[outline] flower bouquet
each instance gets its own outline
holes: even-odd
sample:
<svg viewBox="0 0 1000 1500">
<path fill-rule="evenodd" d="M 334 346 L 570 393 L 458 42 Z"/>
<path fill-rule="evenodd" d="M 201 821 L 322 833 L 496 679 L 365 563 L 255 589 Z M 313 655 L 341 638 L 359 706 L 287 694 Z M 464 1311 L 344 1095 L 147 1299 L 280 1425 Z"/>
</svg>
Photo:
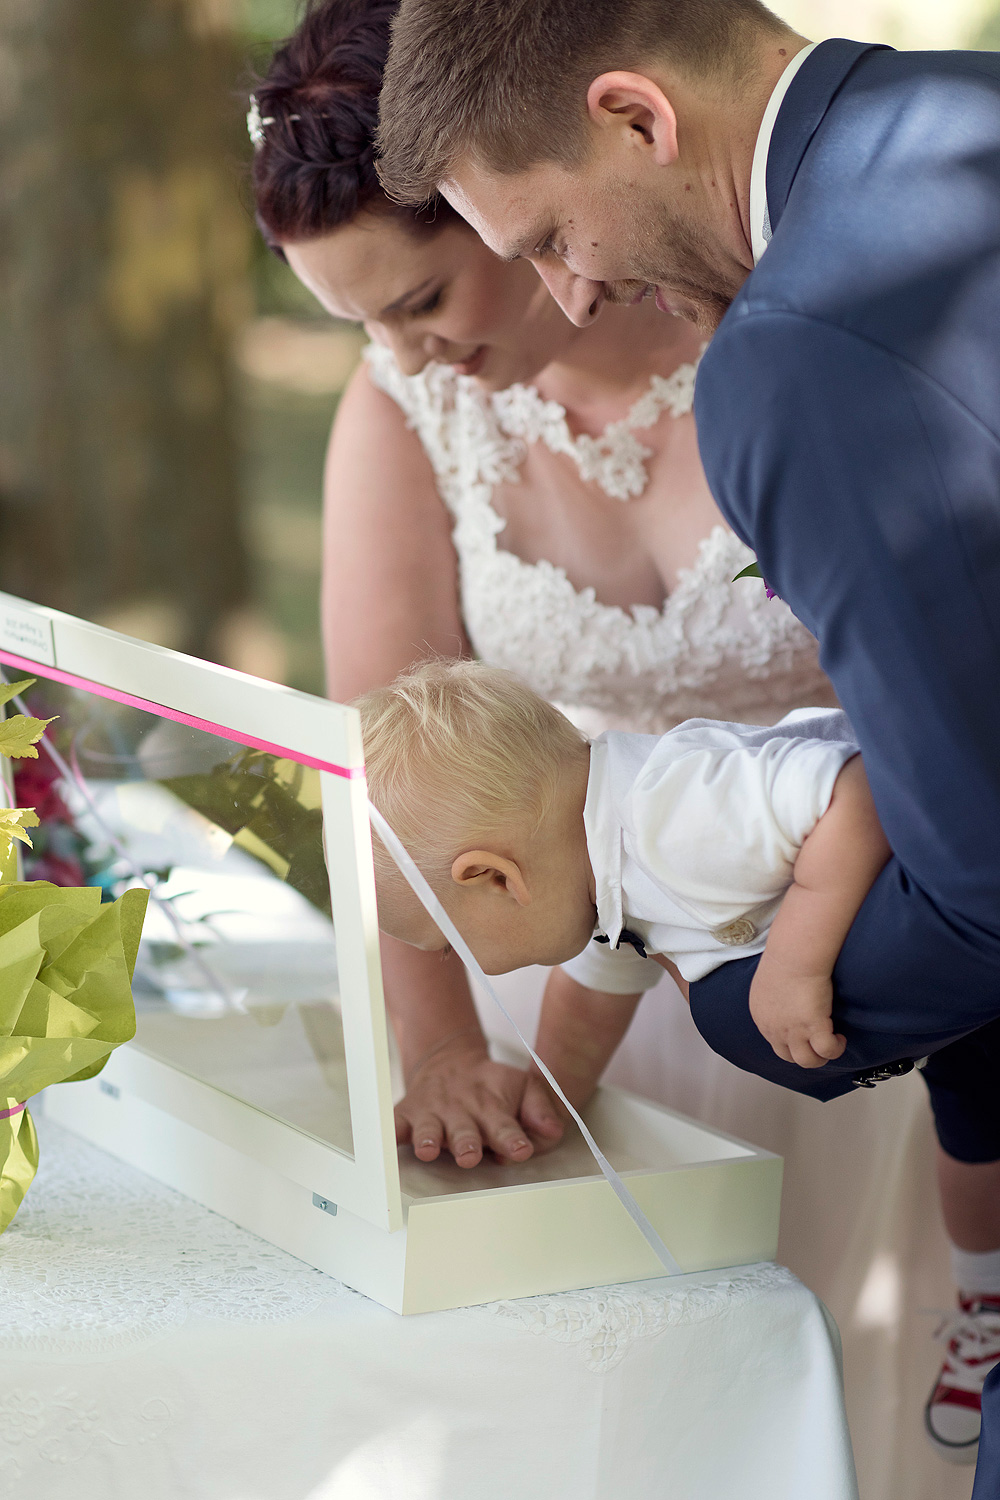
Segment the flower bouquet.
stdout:
<svg viewBox="0 0 1000 1500">
<path fill-rule="evenodd" d="M 115 902 L 104 904 L 97 886 L 60 887 L 45 881 L 22 882 L 11 878 L 15 840 L 32 845 L 27 829 L 40 825 L 35 809 L 0 808 L 0 1065 L 0 1234 L 8 1227 L 29 1188 L 38 1164 L 37 1136 L 25 1101 L 50 1084 L 88 1079 L 100 1072 L 112 1050 L 136 1033 L 131 983 L 149 893 L 130 889 Z M 0 721 L 0 755 L 37 758 L 37 746 L 49 721 L 19 714 Z M 31 685 L 29 681 L 0 685 L 0 706 Z"/>
</svg>

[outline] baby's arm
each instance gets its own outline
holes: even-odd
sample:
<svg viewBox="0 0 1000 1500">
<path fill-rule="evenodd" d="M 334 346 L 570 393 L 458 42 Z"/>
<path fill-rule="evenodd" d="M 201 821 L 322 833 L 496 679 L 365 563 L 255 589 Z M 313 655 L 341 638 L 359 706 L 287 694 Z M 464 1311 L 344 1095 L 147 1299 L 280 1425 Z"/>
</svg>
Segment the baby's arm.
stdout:
<svg viewBox="0 0 1000 1500">
<path fill-rule="evenodd" d="M 832 972 L 847 933 L 870 888 L 891 854 L 876 813 L 860 755 L 853 757 L 839 773 L 830 805 L 803 843 L 794 866 L 794 880 L 783 899 L 769 933 L 749 994 L 753 1021 L 779 1057 L 810 1069 L 840 1056 L 847 1042 L 832 1032 Z"/>
<path fill-rule="evenodd" d="M 558 967 L 550 973 L 544 995 L 536 1042 L 536 1051 L 552 1072 L 575 1107 L 580 1108 L 590 1099 L 604 1070 L 627 1030 L 642 993 L 624 995 L 589 989 Z"/>
</svg>

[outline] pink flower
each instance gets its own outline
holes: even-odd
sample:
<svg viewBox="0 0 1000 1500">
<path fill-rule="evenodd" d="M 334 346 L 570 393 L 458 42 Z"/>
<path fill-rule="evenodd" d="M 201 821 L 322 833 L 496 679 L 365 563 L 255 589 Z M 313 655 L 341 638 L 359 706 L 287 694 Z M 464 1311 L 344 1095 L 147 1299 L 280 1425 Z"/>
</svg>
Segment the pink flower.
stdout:
<svg viewBox="0 0 1000 1500">
<path fill-rule="evenodd" d="M 15 791 L 20 804 L 34 807 L 43 824 L 49 821 L 72 823 L 72 817 L 57 787 L 58 773 L 47 759 L 19 761 L 14 773 Z"/>
</svg>

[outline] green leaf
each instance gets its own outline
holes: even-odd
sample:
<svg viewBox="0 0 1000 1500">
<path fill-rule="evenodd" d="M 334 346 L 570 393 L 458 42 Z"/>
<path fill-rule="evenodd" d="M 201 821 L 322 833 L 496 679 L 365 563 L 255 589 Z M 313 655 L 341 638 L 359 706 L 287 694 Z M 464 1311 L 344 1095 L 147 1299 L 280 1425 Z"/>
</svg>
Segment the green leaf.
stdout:
<svg viewBox="0 0 1000 1500">
<path fill-rule="evenodd" d="M 18 840 L 31 848 L 32 842 L 26 828 L 40 826 L 38 817 L 33 809 L 22 809 L 0 808 L 0 865 L 9 859 L 13 841 Z"/>
<path fill-rule="evenodd" d="M 735 582 L 745 578 L 763 579 L 763 575 L 756 560 L 735 575 L 732 581 Z"/>
<path fill-rule="evenodd" d="M 6 683 L 0 682 L 0 706 L 7 703 L 13 698 L 20 695 L 35 683 L 36 679 L 28 678 L 12 683 Z"/>
<path fill-rule="evenodd" d="M 22 715 L 16 715 L 0 722 L 0 753 L 8 758 L 37 758 L 38 752 L 34 747 L 42 737 L 47 727 L 54 719 L 43 720 Z"/>
</svg>

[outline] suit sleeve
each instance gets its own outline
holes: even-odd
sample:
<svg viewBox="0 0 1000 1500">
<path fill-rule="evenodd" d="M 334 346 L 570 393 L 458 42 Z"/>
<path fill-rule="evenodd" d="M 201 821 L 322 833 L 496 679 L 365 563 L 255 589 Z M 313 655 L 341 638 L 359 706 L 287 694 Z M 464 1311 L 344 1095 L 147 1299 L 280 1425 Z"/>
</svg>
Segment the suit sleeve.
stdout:
<svg viewBox="0 0 1000 1500">
<path fill-rule="evenodd" d="M 1000 935 L 1000 465 L 998 440 L 956 400 L 912 366 L 856 335 L 803 315 L 750 309 L 725 322 L 700 371 L 697 395 L 699 437 L 709 483 L 724 515 L 756 552 L 765 578 L 819 640 L 821 658 L 858 737 L 882 823 L 903 871 L 937 906 Z"/>
</svg>

